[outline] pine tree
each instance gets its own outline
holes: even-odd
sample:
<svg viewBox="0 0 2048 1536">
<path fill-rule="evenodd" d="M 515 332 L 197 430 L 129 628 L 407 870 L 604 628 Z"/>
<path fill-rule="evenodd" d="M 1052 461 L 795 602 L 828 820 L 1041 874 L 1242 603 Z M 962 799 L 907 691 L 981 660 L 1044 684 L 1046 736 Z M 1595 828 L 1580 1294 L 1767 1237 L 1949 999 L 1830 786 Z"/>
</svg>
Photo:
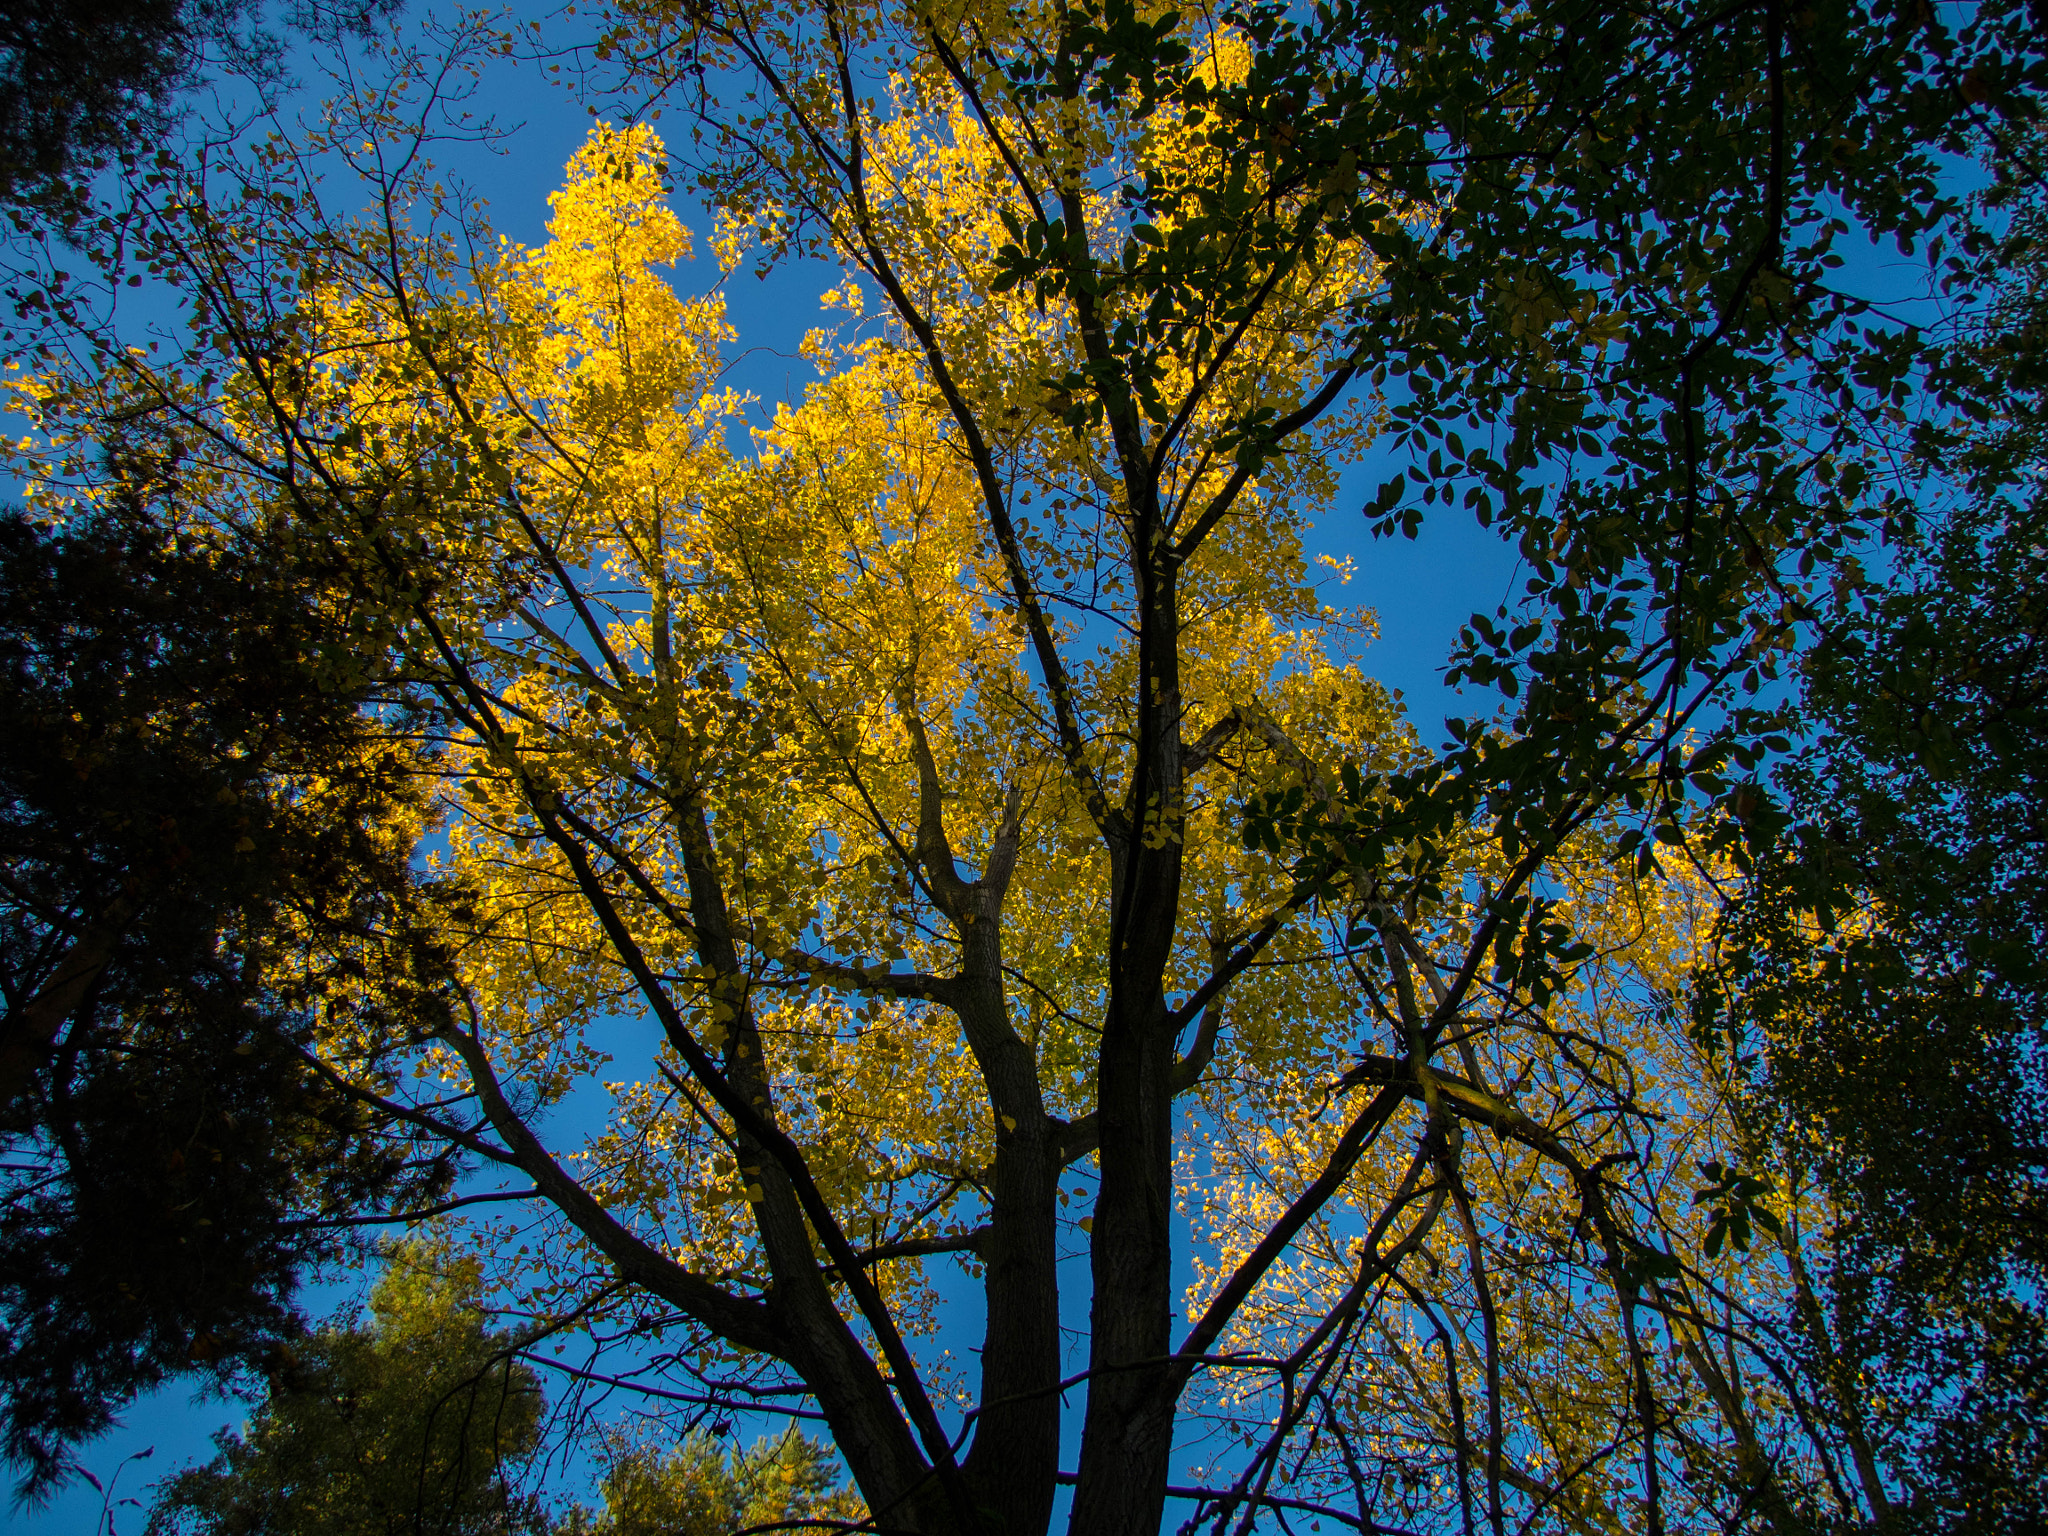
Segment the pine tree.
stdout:
<svg viewBox="0 0 2048 1536">
<path fill-rule="evenodd" d="M 368 1322 L 325 1326 L 280 1358 L 269 1393 L 240 1434 L 223 1432 L 216 1460 L 168 1479 L 154 1502 L 149 1529 L 158 1536 L 515 1536 L 539 1536 L 548 1526 L 538 1500 L 515 1489 L 517 1470 L 536 1448 L 544 1401 L 535 1372 L 517 1358 L 518 1336 L 490 1329 L 480 1308 L 481 1266 L 429 1240 L 398 1244 L 371 1297 Z"/>
</svg>

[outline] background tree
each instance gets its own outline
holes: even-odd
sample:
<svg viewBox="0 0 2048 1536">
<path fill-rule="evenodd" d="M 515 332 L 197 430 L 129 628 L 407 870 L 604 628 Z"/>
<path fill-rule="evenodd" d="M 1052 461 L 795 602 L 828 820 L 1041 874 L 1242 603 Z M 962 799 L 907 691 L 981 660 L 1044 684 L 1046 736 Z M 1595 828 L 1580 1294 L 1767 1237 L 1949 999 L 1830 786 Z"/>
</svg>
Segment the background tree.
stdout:
<svg viewBox="0 0 2048 1536">
<path fill-rule="evenodd" d="M 0 1366 L 7 1450 L 37 1495 L 62 1474 L 69 1449 L 103 1431 L 130 1397 L 186 1370 L 224 1376 L 260 1360 L 299 1330 L 291 1295 L 306 1266 L 344 1251 L 351 1222 L 391 1201 L 407 1209 L 440 1198 L 454 1165 L 447 1148 L 420 1149 L 309 1068 L 290 1044 L 313 1028 L 319 986 L 357 1021 L 365 1042 L 416 1039 L 443 1007 L 433 955 L 405 931 L 421 799 L 417 742 L 365 715 L 361 613 L 278 543 L 230 545 L 161 503 L 121 503 L 81 514 L 59 530 L 16 513 L 0 522 L 0 850 L 0 1147 Z"/>
<path fill-rule="evenodd" d="M 493 1536 L 550 1529 L 538 1500 L 516 1492 L 511 1479 L 537 1446 L 544 1394 L 531 1368 L 517 1361 L 518 1337 L 488 1330 L 480 1299 L 481 1265 L 430 1241 L 415 1240 L 392 1249 L 390 1266 L 371 1294 L 369 1325 L 325 1326 L 280 1359 L 268 1394 L 240 1435 L 222 1434 L 215 1462 L 187 1470 L 161 1484 L 151 1515 L 152 1533 L 189 1532 L 204 1536 L 291 1532 L 295 1536 L 395 1536 L 399 1533 Z"/>
<path fill-rule="evenodd" d="M 778 1525 L 857 1529 L 866 1513 L 849 1491 L 836 1487 L 837 1476 L 828 1451 L 791 1427 L 777 1438 L 759 1440 L 751 1449 L 722 1452 L 708 1436 L 693 1434 L 665 1455 L 643 1446 L 624 1449 L 614 1456 L 601 1485 L 602 1511 L 594 1517 L 580 1509 L 565 1529 L 592 1532 L 596 1536 L 717 1536 Z"/>
<path fill-rule="evenodd" d="M 466 992 L 400 1074 L 325 1014 L 300 1059 L 378 1112 L 532 1183 L 544 1228 L 496 1249 L 533 1308 L 654 1336 L 687 1401 L 817 1403 L 877 1522 L 909 1530 L 1045 1529 L 1061 1477 L 1061 1392 L 1086 1390 L 1070 1530 L 1152 1534 L 1171 1495 L 1220 1531 L 1292 1507 L 1366 1526 L 1794 1529 L 1858 1516 L 1880 1490 L 1769 1331 L 1798 1249 L 1740 1243 L 1746 1229 L 1812 1230 L 1725 1163 L 1727 1078 L 1651 1005 L 1689 963 L 1689 905 L 1778 821 L 1758 774 L 1791 717 L 1772 687 L 1849 553 L 1914 506 L 1884 457 L 1928 354 L 1829 279 L 1845 217 L 1884 238 L 1981 240 L 1936 174 L 1963 116 L 2025 109 L 2040 69 L 2017 10 L 1987 6 L 1958 33 L 1920 11 L 1542 7 L 1474 20 L 1394 5 L 1279 13 L 820 4 L 623 8 L 603 44 L 637 89 L 692 108 L 728 255 L 807 249 L 842 263 L 844 329 L 808 343 L 823 377 L 739 453 L 720 376 L 724 313 L 661 275 L 688 252 L 650 131 L 600 129 L 575 160 L 542 250 L 492 242 L 420 158 L 442 65 L 366 90 L 162 195 L 147 254 L 194 297 L 199 354 L 178 365 L 119 350 L 29 383 L 51 495 L 104 493 L 79 441 L 175 460 L 223 527 L 286 526 L 391 613 L 395 670 L 447 723 L 441 930 Z M 1376 505 L 1390 527 L 1462 504 L 1514 542 L 1529 573 L 1518 598 L 1472 623 L 1451 675 L 1504 701 L 1426 755 L 1354 659 L 1369 626 L 1323 605 L 1300 548 L 1343 463 L 1382 428 L 1414 464 Z M 986 1335 L 970 1370 L 919 1342 L 937 1303 L 922 1266 L 948 1253 L 980 1283 Z M 1088 1256 L 1090 1331 L 1071 1383 L 1059 1332 L 1062 1248 Z M 316 186 L 328 155 L 367 178 L 370 215 L 329 218 Z M 1185 1201 L 1216 1270 L 1175 1297 L 1175 1202 Z M 1204 1486 L 1173 1483 L 1178 1428 L 1212 1434 Z M 505 46 L 463 22 L 458 67 Z M 1689 1162 L 1720 1168 L 1692 1210 Z"/>
<path fill-rule="evenodd" d="M 218 1458 L 160 1482 L 149 1518 L 153 1536 L 291 1532 L 298 1536 L 387 1536 L 417 1533 L 468 1536 L 555 1532 L 562 1536 L 718 1536 L 779 1521 L 855 1525 L 863 1512 L 838 1483 L 828 1450 L 794 1431 L 725 1453 L 708 1434 L 691 1435 L 667 1454 L 614 1438 L 600 1449 L 606 1464 L 597 1512 L 573 1503 L 558 1517 L 521 1480 L 543 1443 L 546 1406 L 541 1378 L 530 1362 L 534 1330 L 493 1330 L 482 1302 L 483 1266 L 431 1235 L 394 1244 L 384 1255 L 388 1266 L 370 1295 L 370 1320 L 330 1323 L 278 1353 L 265 1397 L 241 1433 L 220 1435 Z"/>
<path fill-rule="evenodd" d="M 1995 253 L 1996 301 L 1957 353 L 1950 385 L 1958 420 L 1927 444 L 1965 483 L 1902 542 L 1886 581 L 1841 603 L 1803 675 L 1815 748 L 1780 774 L 1796 824 L 1728 917 L 1728 957 L 1700 990 L 1700 1027 L 1726 1031 L 1754 1070 L 1760 1148 L 1784 1177 L 1822 1184 L 1839 1203 L 1839 1228 L 1807 1320 L 1807 1350 L 1825 1369 L 1856 1374 L 1883 1408 L 1870 1416 L 1902 1483 L 1899 1519 L 1913 1528 L 1998 1531 L 2041 1522 L 2048 1460 L 2048 1320 L 2040 1305 L 2048 1236 L 2048 1059 L 2048 976 L 2038 940 L 2048 919 L 2048 800 L 2041 781 L 2048 686 L 2042 591 L 2048 579 L 2041 338 L 2048 313 L 2038 128 L 2002 147 L 1991 202 L 2008 206 L 2012 220 Z"/>
</svg>

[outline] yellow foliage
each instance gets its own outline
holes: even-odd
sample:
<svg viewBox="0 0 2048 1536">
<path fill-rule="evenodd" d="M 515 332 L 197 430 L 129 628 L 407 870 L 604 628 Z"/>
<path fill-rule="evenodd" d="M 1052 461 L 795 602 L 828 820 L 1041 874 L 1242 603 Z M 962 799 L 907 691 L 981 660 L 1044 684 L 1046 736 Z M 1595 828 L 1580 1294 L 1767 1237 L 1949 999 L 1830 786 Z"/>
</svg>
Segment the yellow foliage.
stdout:
<svg viewBox="0 0 2048 1536">
<path fill-rule="evenodd" d="M 861 137 L 858 196 L 819 190 L 811 208 L 848 267 L 826 299 L 845 319 L 803 346 L 822 376 L 748 433 L 723 373 L 733 336 L 718 297 L 685 298 L 693 241 L 667 201 L 665 150 L 651 127 L 597 127 L 571 161 L 540 250 L 348 229 L 298 271 L 289 360 L 245 345 L 219 387 L 131 359 L 125 381 L 28 379 L 15 387 L 52 441 L 140 396 L 202 422 L 193 478 L 231 516 L 288 521 L 409 615 L 392 643 L 447 741 L 437 823 L 418 835 L 464 1011 L 410 1058 L 416 1088 L 372 1076 L 339 1025 L 317 1043 L 333 1070 L 536 1179 L 562 1220 L 496 1262 L 542 1313 L 581 1305 L 599 1276 L 634 1275 L 735 1351 L 773 1352 L 747 1307 L 839 1307 L 831 1327 L 881 1354 L 936 1327 L 935 1254 L 980 1268 L 1006 1157 L 1032 1149 L 1048 1258 L 1122 1236 L 1091 1202 L 1108 1037 L 1132 1008 L 1166 1041 L 1155 1074 L 1176 1139 L 1175 1194 L 1195 1241 L 1191 1320 L 1225 1290 L 1379 1093 L 1401 1100 L 1338 1189 L 1251 1287 L 1214 1349 L 1266 1360 L 1321 1337 L 1378 1253 L 1401 1250 L 1400 1287 L 1382 1289 L 1329 1393 L 1359 1435 L 1472 1454 L 1441 1381 L 1511 1359 L 1493 1403 L 1523 1426 L 1520 1474 L 1539 1483 L 1606 1455 L 1645 1368 L 1682 1379 L 1705 1326 L 1682 1283 L 1628 1270 L 1645 1251 L 1698 1245 L 1687 1169 L 1743 1139 L 1722 1079 L 1671 1019 L 1717 898 L 1701 881 L 1627 876 L 1601 823 L 1531 870 L 1480 829 L 1309 878 L 1295 855 L 1246 846 L 1246 806 L 1274 791 L 1334 807 L 1349 773 L 1361 816 L 1427 756 L 1363 658 L 1377 631 L 1305 557 L 1302 537 L 1372 433 L 1371 399 L 1323 414 L 1249 473 L 1247 424 L 1285 418 L 1350 369 L 1342 317 L 1380 277 L 1361 244 L 1276 267 L 1228 348 L 1162 342 L 1133 375 L 1106 384 L 1104 334 L 1152 322 L 1139 289 L 1110 280 L 1129 247 L 1185 237 L 1190 264 L 1225 261 L 1233 233 L 1213 219 L 1134 228 L 1110 189 L 1123 176 L 1190 190 L 1259 173 L 1256 154 L 1170 104 L 1141 122 L 1122 101 L 1049 100 L 1005 130 L 923 52 L 842 114 Z M 1417 1055 L 1415 987 L 1444 990 L 1467 950 L 1483 959 L 1491 893 L 1517 881 L 1593 949 L 1552 995 L 1467 968 L 1453 1033 Z M 1103 276 L 1090 310 L 1001 277 L 1032 177 L 1061 194 L 1065 233 Z M 1271 1416 L 1271 1374 L 1199 1376 L 1189 1401 L 1237 1428 Z M 721 266 L 786 233 L 792 207 L 767 199 L 712 240 Z M 1713 1271 L 1724 1305 L 1783 1289 L 1783 1271 L 1731 1254 Z M 1211 86 L 1249 78 L 1251 44 L 1220 29 L 1195 74 Z M 1599 1477 L 1569 1476 L 1560 1506 L 1589 1528 L 1616 1525 Z M 965 1379 L 928 1340 L 918 1361 L 889 1357 L 889 1389 Z M 1164 936 L 1137 998 L 1111 937 L 1152 925 Z M 1647 1305 L 1677 1346 L 1657 1354 L 1619 1343 Z M 994 42 L 1038 19 L 974 6 Z M 1157 910 L 1118 911 L 1144 864 Z"/>
</svg>

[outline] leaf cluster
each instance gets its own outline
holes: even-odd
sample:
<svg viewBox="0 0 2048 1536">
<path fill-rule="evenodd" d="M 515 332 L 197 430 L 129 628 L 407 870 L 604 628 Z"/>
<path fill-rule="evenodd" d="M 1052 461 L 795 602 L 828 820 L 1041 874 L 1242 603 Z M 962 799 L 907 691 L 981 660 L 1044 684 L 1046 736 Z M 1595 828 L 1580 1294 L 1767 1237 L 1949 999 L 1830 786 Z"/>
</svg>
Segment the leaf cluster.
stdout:
<svg viewBox="0 0 2048 1536">
<path fill-rule="evenodd" d="M 188 1469 L 160 1484 L 147 1527 L 153 1533 L 223 1536 L 288 1531 L 309 1536 L 382 1536 L 399 1531 L 435 1531 L 451 1536 L 540 1536 L 551 1527 L 537 1500 L 512 1486 L 518 1467 L 536 1451 L 544 1398 L 534 1369 L 517 1359 L 519 1337 L 489 1329 L 481 1307 L 479 1266 L 429 1239 L 397 1244 L 371 1297 L 370 1323 L 323 1326 L 278 1354 L 267 1394 L 241 1433 L 222 1432 L 213 1462 Z"/>
<path fill-rule="evenodd" d="M 0 662 L 7 674 L 0 754 L 6 880 L 0 891 L 0 1053 L 8 1166 L 0 1212 L 0 1294 L 8 1451 L 38 1493 L 61 1473 L 66 1448 L 101 1432 L 125 1400 L 179 1372 L 242 1370 L 300 1329 L 290 1298 L 305 1266 L 333 1253 L 349 1218 L 384 1201 L 432 1198 L 453 1172 L 446 1153 L 418 1150 L 322 1075 L 303 1054 L 323 1013 L 350 1011 L 369 1037 L 406 1038 L 440 1007 L 434 960 L 404 939 L 408 848 L 419 827 L 415 750 L 363 716 L 363 681 L 333 662 L 349 648 L 333 590 L 271 549 L 227 548 L 168 526 L 158 508 L 126 502 L 55 528 L 14 513 L 0 524 Z"/>
</svg>

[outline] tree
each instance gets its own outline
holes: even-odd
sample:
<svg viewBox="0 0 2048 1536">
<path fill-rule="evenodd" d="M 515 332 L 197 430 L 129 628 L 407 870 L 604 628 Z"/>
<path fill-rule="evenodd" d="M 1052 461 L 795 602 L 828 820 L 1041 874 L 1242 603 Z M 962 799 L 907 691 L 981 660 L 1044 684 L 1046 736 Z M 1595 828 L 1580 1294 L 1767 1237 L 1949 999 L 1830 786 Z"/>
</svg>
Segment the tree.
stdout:
<svg viewBox="0 0 2048 1536">
<path fill-rule="evenodd" d="M 864 1513 L 848 1492 L 834 1487 L 835 1475 L 826 1450 L 791 1427 L 775 1440 L 763 1439 L 751 1449 L 722 1453 L 706 1435 L 692 1434 L 665 1457 L 643 1446 L 620 1448 L 602 1482 L 603 1511 L 594 1518 L 580 1511 L 565 1529 L 601 1536 L 727 1536 L 736 1531 L 775 1527 L 779 1523 L 858 1527 Z"/>
<path fill-rule="evenodd" d="M 248 0 L 12 0 L 0 12 L 0 203 L 49 209 L 76 195 L 80 183 L 139 143 L 159 141 L 174 120 L 176 95 L 195 84 L 211 53 L 259 74 L 276 69 L 277 44 L 259 33 L 243 31 Z M 292 21 L 313 34 L 331 36 L 393 7 L 390 0 L 307 0 L 293 8 Z"/>
<path fill-rule="evenodd" d="M 10 4 L 0 19 L 0 195 L 11 201 L 62 185 L 87 170 L 137 133 L 161 127 L 170 95 L 187 79 L 204 32 L 233 24 L 242 6 L 167 0 L 133 0 L 126 4 L 85 6 L 54 0 Z"/>
<path fill-rule="evenodd" d="M 441 1197 L 454 1166 L 447 1148 L 420 1148 L 309 1067 L 289 1043 L 311 1029 L 316 984 L 354 1015 L 365 1043 L 418 1038 L 444 1003 L 433 956 L 402 932 L 412 879 L 406 863 L 421 820 L 420 757 L 397 716 L 365 718 L 366 682 L 351 653 L 365 614 L 277 543 L 226 545 L 157 502 L 110 504 L 55 529 L 16 513 L 0 521 L 0 789 L 0 998 L 0 1325 L 6 1451 L 37 1496 L 63 1475 L 71 1448 L 103 1431 L 130 1397 L 184 1371 L 226 1377 L 259 1361 L 299 1330 L 291 1296 L 305 1267 L 346 1251 L 352 1223 L 389 1202 L 408 1210 Z"/>
<path fill-rule="evenodd" d="M 807 345 L 822 378 L 736 452 L 722 310 L 662 277 L 689 252 L 652 130 L 600 128 L 573 163 L 544 249 L 493 243 L 421 159 L 443 67 L 365 92 L 162 195 L 148 256 L 195 297 L 201 357 L 170 366 L 124 351 L 34 381 L 50 493 L 93 478 L 63 453 L 83 436 L 178 460 L 224 526 L 285 524 L 403 618 L 388 642 L 402 677 L 448 721 L 437 937 L 458 956 L 466 998 L 396 1081 L 367 1074 L 347 1029 L 322 1029 L 303 1056 L 376 1109 L 531 1182 L 550 1231 L 494 1249 L 532 1307 L 657 1338 L 676 1399 L 817 1404 L 878 1525 L 910 1531 L 1044 1530 L 1061 1477 L 1061 1394 L 1085 1391 L 1070 1530 L 1152 1535 L 1171 1496 L 1218 1530 L 1297 1510 L 1364 1526 L 1802 1529 L 1862 1512 L 1840 1417 L 1791 1373 L 1768 1323 L 1808 1227 L 1726 1162 L 1728 1077 L 1656 1003 L 1682 988 L 1703 896 L 1782 819 L 1759 775 L 1791 717 L 1775 686 L 1850 552 L 1913 505 L 1885 464 L 1928 354 L 1828 280 L 1845 217 L 1883 238 L 1982 241 L 1936 168 L 1971 116 L 2026 109 L 2041 70 L 2016 10 L 1987 6 L 1958 31 L 1916 12 L 1546 5 L 1472 19 L 1394 5 L 1282 12 L 722 5 L 621 7 L 601 44 L 633 90 L 685 108 L 728 261 L 807 250 L 841 263 L 840 322 Z M 1502 702 L 1426 753 L 1355 659 L 1370 625 L 1326 604 L 1301 553 L 1302 529 L 1376 433 L 1414 460 L 1375 505 L 1389 530 L 1462 504 L 1521 550 L 1525 593 L 1469 628 L 1451 677 Z M 986 1333 L 971 1370 L 920 1344 L 941 1254 L 979 1281 Z M 1086 1359 L 1062 1354 L 1061 1251 L 1087 1255 Z M 371 214 L 329 218 L 315 180 L 328 155 L 366 176 Z M 1204 1274 L 1176 1333 L 1175 1204 L 1198 1223 Z M 1212 1435 L 1200 1484 L 1175 1483 L 1180 1429 Z M 474 66 L 504 40 L 457 29 Z M 1776 1222 L 1783 1259 L 1738 1239 Z M 603 1118 L 579 1145 L 559 1105 Z"/>
<path fill-rule="evenodd" d="M 270 1391 L 241 1435 L 221 1434 L 217 1459 L 165 1481 L 153 1505 L 149 1530 L 211 1536 L 289 1532 L 296 1536 L 395 1536 L 399 1532 L 492 1536 L 549 1529 L 537 1500 L 514 1492 L 510 1476 L 536 1448 L 544 1397 L 534 1371 L 517 1360 L 518 1337 L 489 1331 L 480 1304 L 481 1267 L 428 1240 L 395 1247 L 390 1266 L 372 1293 L 370 1326 L 327 1326 L 301 1342 L 279 1366 Z"/>
<path fill-rule="evenodd" d="M 1899 547 L 1888 581 L 1841 604 L 1804 671 L 1813 751 L 1781 771 L 1795 825 L 1727 918 L 1726 959 L 1700 989 L 1700 1022 L 1749 1053 L 1763 1153 L 1781 1172 L 1825 1185 L 1841 1207 L 1841 1229 L 1807 1328 L 1810 1355 L 1866 1375 L 1894 1407 L 1874 1418 L 1903 1484 L 1899 1520 L 1930 1530 L 2006 1530 L 2042 1522 L 2048 1331 L 2040 1300 L 2048 1231 L 2042 1030 L 2048 1023 L 2048 975 L 2038 945 L 2048 914 L 2048 799 L 2041 781 L 2048 674 L 2043 648 L 2044 525 L 2041 351 L 2045 246 L 2037 130 L 2003 147 L 1993 199 L 2017 206 L 1997 253 L 1997 299 L 1958 349 L 1949 386 L 1958 421 L 1928 447 L 1968 477 Z"/>
</svg>

